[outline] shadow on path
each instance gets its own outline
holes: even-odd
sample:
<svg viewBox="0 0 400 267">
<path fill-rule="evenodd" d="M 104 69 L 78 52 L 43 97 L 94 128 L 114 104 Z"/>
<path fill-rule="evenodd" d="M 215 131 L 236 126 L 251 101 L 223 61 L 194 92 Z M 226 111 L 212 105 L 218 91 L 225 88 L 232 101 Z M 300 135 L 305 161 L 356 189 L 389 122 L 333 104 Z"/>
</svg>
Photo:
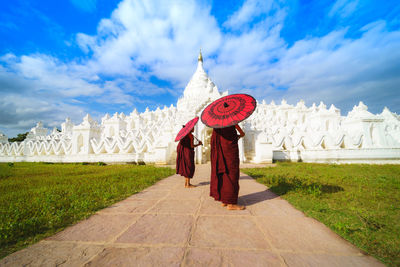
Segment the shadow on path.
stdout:
<svg viewBox="0 0 400 267">
<path fill-rule="evenodd" d="M 273 199 L 278 197 L 279 196 L 269 190 L 265 190 L 263 191 L 257 192 L 246 195 L 239 197 L 239 199 L 245 202 L 247 206 L 248 206 L 264 201 Z"/>
<path fill-rule="evenodd" d="M 201 182 L 196 185 L 198 186 L 205 186 L 210 184 L 210 182 Z"/>
</svg>

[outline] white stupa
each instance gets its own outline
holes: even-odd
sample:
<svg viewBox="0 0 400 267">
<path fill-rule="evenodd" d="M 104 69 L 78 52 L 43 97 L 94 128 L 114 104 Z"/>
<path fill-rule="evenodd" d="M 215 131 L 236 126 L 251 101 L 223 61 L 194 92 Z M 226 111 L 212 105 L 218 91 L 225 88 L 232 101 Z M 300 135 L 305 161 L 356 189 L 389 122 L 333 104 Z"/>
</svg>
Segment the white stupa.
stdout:
<svg viewBox="0 0 400 267">
<path fill-rule="evenodd" d="M 177 107 L 178 111 L 183 112 L 189 112 L 191 116 L 198 114 L 203 108 L 214 100 L 222 96 L 227 94 L 227 92 L 221 95 L 217 87 L 211 80 L 203 68 L 203 60 L 202 55 L 200 50 L 197 68 L 195 72 L 184 90 L 183 97 L 179 99 L 177 103 Z"/>
<path fill-rule="evenodd" d="M 176 144 L 174 140 L 182 125 L 196 116 L 200 116 L 202 111 L 208 104 L 229 92 L 220 93 L 217 87 L 208 76 L 203 67 L 203 59 L 200 51 L 197 68 L 184 90 L 183 95 L 178 101 L 176 106 L 158 108 L 154 111 L 147 110 L 139 114 L 136 109 L 128 115 L 121 113 L 107 114 L 98 122 L 92 119 L 90 115 L 85 116 L 81 124 L 75 126 L 68 117 L 61 127 L 61 132 L 53 131 L 48 135 L 48 131 L 40 122 L 33 128 L 24 142 L 9 142 L 6 136 L 0 134 L 0 162 L 23 161 L 67 162 L 123 162 L 174 163 L 176 156 Z M 295 105 L 290 105 L 283 99 L 279 105 L 272 101 L 269 105 L 264 101 L 258 102 L 256 112 L 241 124 L 246 133 L 245 138 L 239 140 L 240 157 L 241 161 L 259 163 L 277 160 L 290 160 L 294 161 L 348 163 L 356 162 L 369 163 L 400 163 L 400 116 L 385 108 L 381 114 L 373 114 L 368 111 L 368 107 L 360 101 L 347 116 L 342 116 L 339 109 L 332 105 L 328 109 L 324 103 L 307 107 L 302 99 Z M 196 148 L 196 163 L 204 163 L 210 160 L 209 142 L 212 130 L 199 122 L 195 128 L 195 135 L 205 144 Z"/>
</svg>

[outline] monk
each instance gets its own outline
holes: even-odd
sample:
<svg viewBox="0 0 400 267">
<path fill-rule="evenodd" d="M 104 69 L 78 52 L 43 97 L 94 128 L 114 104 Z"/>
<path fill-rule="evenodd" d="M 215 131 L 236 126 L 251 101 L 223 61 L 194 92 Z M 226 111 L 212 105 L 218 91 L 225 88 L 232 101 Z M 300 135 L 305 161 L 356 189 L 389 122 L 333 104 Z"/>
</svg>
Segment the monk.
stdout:
<svg viewBox="0 0 400 267">
<path fill-rule="evenodd" d="M 185 177 L 185 188 L 191 188 L 196 187 L 190 183 L 190 179 L 194 177 L 193 176 L 195 171 L 194 154 L 194 148 L 203 144 L 200 140 L 198 144 L 194 145 L 194 138 L 192 133 L 194 132 L 194 127 L 185 137 L 181 139 L 177 147 L 176 171 L 176 174 L 179 174 Z"/>
<path fill-rule="evenodd" d="M 239 169 L 239 158 L 238 139 L 246 135 L 238 125 L 228 127 L 219 129 L 214 128 L 211 139 L 211 171 L 210 192 L 210 196 L 216 200 L 222 202 L 222 206 L 226 206 L 228 210 L 240 210 L 245 209 L 245 207 L 237 204 L 238 199 L 240 170 Z M 237 133 L 238 130 L 239 136 Z"/>
</svg>

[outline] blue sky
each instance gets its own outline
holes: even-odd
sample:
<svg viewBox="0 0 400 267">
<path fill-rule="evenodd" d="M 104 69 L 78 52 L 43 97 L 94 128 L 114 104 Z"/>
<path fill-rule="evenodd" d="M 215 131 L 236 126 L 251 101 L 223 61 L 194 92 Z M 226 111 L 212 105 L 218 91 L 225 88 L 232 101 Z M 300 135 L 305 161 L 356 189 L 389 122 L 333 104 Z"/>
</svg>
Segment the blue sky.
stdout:
<svg viewBox="0 0 400 267">
<path fill-rule="evenodd" d="M 307 106 L 323 101 L 328 107 L 333 103 L 345 115 L 360 101 L 364 102 L 372 113 L 377 114 L 386 106 L 393 112 L 400 113 L 400 4 L 397 0 L 377 1 L 348 0 L 326 1 L 270 1 L 244 0 L 194 1 L 188 0 L 172 1 L 150 0 L 70 0 L 58 1 L 36 0 L 2 1 L 0 12 L 0 130 L 10 137 L 29 130 L 38 121 L 43 121 L 46 127 L 58 127 L 68 116 L 77 125 L 87 112 L 98 120 L 106 113 L 123 112 L 128 115 L 135 108 L 142 113 L 148 106 L 151 110 L 176 103 L 196 68 L 198 50 L 202 47 L 205 69 L 221 91 L 250 93 L 259 100 L 280 102 L 284 98 L 292 105 L 303 99 Z"/>
</svg>

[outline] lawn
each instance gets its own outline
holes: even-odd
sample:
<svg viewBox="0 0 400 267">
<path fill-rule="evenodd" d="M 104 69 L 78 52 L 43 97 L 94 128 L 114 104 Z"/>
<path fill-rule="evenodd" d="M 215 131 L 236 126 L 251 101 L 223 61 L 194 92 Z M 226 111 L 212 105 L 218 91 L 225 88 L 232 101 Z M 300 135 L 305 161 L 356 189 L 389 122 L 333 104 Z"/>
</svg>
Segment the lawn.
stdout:
<svg viewBox="0 0 400 267">
<path fill-rule="evenodd" d="M 256 169 L 242 169 L 243 172 L 257 179 L 258 182 L 262 183 L 310 217 L 317 219 L 329 227 L 338 234 L 369 254 L 379 259 L 389 266 L 400 266 L 400 166 L 398 165 L 332 164 L 288 163 L 278 163 L 276 167 Z"/>
<path fill-rule="evenodd" d="M 153 166 L 125 165 L 114 165 L 60 164 L 31 163 L 0 163 L 0 258 L 59 231 L 70 225 L 87 217 L 99 210 L 142 190 L 163 178 L 174 174 L 175 170 L 168 168 L 157 168 Z"/>
</svg>

